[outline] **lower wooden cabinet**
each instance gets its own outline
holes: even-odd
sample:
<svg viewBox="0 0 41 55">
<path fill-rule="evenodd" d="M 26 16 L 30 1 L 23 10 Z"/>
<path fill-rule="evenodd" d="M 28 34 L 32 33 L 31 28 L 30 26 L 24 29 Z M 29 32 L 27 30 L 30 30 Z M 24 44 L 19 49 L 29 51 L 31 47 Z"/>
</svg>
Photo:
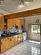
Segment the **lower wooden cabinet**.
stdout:
<svg viewBox="0 0 41 55">
<path fill-rule="evenodd" d="M 22 41 L 22 34 L 20 34 L 19 36 L 18 34 L 17 41 L 19 43 L 23 42 Z"/>
<path fill-rule="evenodd" d="M 5 38 L 1 40 L 1 52 L 3 52 L 7 50 L 10 46 L 10 44 L 9 46 L 10 42 L 8 38 Z"/>
<path fill-rule="evenodd" d="M 3 52 L 16 45 L 22 42 L 22 34 L 18 34 L 20 35 L 16 35 L 14 36 L 8 37 L 1 39 L 0 51 L 1 52 Z"/>
</svg>

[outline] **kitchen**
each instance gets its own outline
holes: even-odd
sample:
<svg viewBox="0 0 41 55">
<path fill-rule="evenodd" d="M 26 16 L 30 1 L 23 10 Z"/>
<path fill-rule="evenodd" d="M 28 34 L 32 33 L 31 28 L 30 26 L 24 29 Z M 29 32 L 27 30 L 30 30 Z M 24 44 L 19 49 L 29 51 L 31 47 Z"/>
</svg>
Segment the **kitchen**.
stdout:
<svg viewBox="0 0 41 55">
<path fill-rule="evenodd" d="M 40 55 L 40 42 L 41 36 L 40 38 L 41 34 L 41 4 L 40 0 L 32 0 L 34 1 L 30 0 L 32 1 L 28 0 L 30 1 L 26 0 L 16 0 L 18 1 L 14 0 L 0 0 L 0 55 Z"/>
<path fill-rule="evenodd" d="M 1 47 L 0 52 L 3 52 L 16 45 L 24 41 L 23 40 L 23 39 L 26 40 L 26 36 L 24 39 L 23 36 L 24 35 L 26 35 L 26 31 L 24 27 L 25 25 L 25 20 L 22 18 L 16 18 L 4 19 L 4 16 L 0 16 L 0 41 Z M 3 46 L 4 46 L 4 47 L 3 48 Z"/>
</svg>

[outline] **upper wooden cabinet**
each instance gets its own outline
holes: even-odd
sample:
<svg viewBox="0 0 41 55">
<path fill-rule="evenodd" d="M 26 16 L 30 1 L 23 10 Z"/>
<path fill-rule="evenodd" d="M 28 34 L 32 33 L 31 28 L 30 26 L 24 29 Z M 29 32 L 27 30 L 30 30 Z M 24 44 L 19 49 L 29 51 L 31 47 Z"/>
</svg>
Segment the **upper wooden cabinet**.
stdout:
<svg viewBox="0 0 41 55">
<path fill-rule="evenodd" d="M 25 20 L 20 18 L 14 18 L 12 19 L 8 19 L 7 23 L 7 27 L 10 28 L 14 26 L 12 25 L 16 25 L 15 24 L 19 26 L 17 27 L 21 27 L 22 24 L 24 27 L 25 23 Z"/>
<path fill-rule="evenodd" d="M 4 27 L 4 16 L 1 16 L 0 14 L 0 29 L 1 31 Z"/>
<path fill-rule="evenodd" d="M 14 27 L 12 26 L 16 24 L 18 27 L 21 27 L 22 24 L 24 26 L 25 25 L 25 21 L 22 17 L 16 18 L 9 18 L 11 19 L 7 18 L 9 19 L 4 18 L 4 16 L 0 16 L 0 30 L 3 30 L 5 26 L 7 28 L 9 28 L 7 29 Z"/>
</svg>

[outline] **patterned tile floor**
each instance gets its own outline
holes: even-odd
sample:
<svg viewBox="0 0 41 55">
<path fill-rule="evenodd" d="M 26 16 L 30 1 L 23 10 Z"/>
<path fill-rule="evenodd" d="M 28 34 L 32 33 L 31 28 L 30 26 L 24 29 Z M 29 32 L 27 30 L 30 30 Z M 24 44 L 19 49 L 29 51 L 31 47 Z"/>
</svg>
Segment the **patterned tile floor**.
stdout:
<svg viewBox="0 0 41 55">
<path fill-rule="evenodd" d="M 1 55 L 40 55 L 40 44 L 39 43 L 35 43 L 30 41 L 24 41 L 24 42 L 14 47 L 13 47 L 7 51 L 3 53 L 0 54 Z"/>
</svg>

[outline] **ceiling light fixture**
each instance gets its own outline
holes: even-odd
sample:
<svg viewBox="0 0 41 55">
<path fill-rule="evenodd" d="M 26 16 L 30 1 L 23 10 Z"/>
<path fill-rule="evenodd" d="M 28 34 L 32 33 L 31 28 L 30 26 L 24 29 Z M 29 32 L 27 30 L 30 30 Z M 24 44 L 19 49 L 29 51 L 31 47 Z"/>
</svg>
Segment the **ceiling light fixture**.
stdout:
<svg viewBox="0 0 41 55">
<path fill-rule="evenodd" d="M 22 4 L 17 7 L 22 8 L 25 6 Z"/>
<path fill-rule="evenodd" d="M 23 8 L 31 2 L 27 2 L 26 0 L 19 0 L 19 2 L 18 9 Z"/>
<path fill-rule="evenodd" d="M 25 7 L 24 2 L 23 0 L 19 0 L 18 10 L 19 9 Z"/>
</svg>

